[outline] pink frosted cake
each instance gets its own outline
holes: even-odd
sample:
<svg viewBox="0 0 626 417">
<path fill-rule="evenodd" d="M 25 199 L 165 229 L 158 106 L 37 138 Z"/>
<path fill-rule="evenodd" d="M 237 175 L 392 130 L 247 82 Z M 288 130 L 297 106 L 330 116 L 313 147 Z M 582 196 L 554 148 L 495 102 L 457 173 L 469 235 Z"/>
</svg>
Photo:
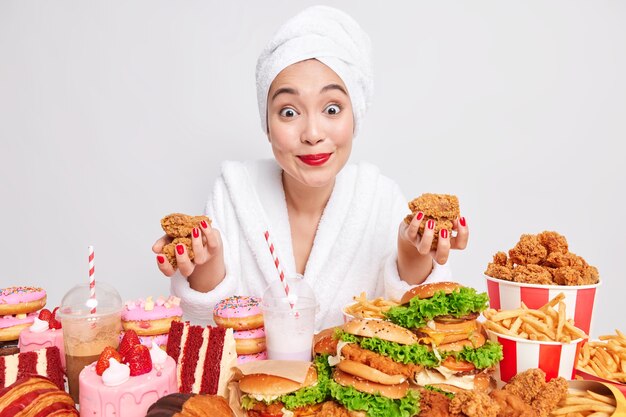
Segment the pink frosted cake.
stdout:
<svg viewBox="0 0 626 417">
<path fill-rule="evenodd" d="M 43 348 L 55 346 L 59 349 L 60 353 L 62 367 L 65 369 L 65 359 L 63 339 L 63 334 L 61 329 L 49 329 L 49 322 L 36 318 L 34 323 L 29 327 L 21 331 L 19 337 L 19 346 L 20 352 L 29 352 L 38 350 Z"/>
<path fill-rule="evenodd" d="M 98 417 L 144 417 L 149 407 L 160 398 L 169 394 L 177 392 L 176 362 L 157 346 L 153 345 L 149 352 L 151 369 L 147 372 L 134 376 L 130 376 L 136 368 L 130 359 L 129 364 L 119 363 L 115 358 L 109 359 L 110 366 L 99 376 L 97 370 L 100 360 L 84 368 L 79 377 L 80 392 L 79 399 L 81 416 Z"/>
</svg>

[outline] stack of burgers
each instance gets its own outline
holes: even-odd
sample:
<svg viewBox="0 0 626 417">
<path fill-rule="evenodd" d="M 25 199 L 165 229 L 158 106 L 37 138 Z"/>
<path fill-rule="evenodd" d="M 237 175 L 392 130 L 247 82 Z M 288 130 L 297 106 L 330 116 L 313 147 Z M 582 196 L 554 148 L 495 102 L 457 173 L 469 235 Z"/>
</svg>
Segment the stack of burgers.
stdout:
<svg viewBox="0 0 626 417">
<path fill-rule="evenodd" d="M 367 411 L 368 416 L 402 415 L 402 413 L 383 414 L 371 413 L 373 404 L 380 404 L 379 396 L 385 399 L 387 408 L 396 407 L 400 410 L 407 410 L 419 403 L 408 382 L 423 386 L 429 386 L 449 392 L 457 392 L 461 390 L 489 390 L 491 380 L 490 374 L 502 357 L 502 350 L 500 345 L 487 340 L 477 320 L 479 313 L 487 307 L 488 299 L 487 295 L 451 282 L 443 282 L 415 287 L 404 295 L 402 305 L 388 310 L 386 321 L 362 319 L 347 322 L 334 336 L 338 340 L 335 354 L 328 358 L 329 364 L 335 367 L 331 384 L 331 397 L 350 411 Z M 315 347 L 318 353 L 330 353 L 327 349 Z"/>
</svg>

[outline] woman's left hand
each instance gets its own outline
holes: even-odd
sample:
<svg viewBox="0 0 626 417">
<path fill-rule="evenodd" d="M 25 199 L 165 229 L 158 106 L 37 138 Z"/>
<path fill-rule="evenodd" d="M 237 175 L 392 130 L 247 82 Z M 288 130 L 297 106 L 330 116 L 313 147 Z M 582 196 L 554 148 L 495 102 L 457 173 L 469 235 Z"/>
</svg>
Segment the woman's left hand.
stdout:
<svg viewBox="0 0 626 417">
<path fill-rule="evenodd" d="M 431 246 L 435 235 L 436 221 L 431 219 L 426 220 L 422 212 L 418 212 L 407 226 L 406 222 L 402 221 L 399 230 L 399 244 L 408 244 L 416 248 L 416 254 L 423 256 L 430 254 L 433 259 L 440 265 L 445 264 L 448 260 L 450 249 L 462 250 L 466 248 L 469 237 L 469 229 L 468 229 L 466 220 L 463 216 L 454 220 L 452 230 L 441 229 L 438 234 L 438 242 L 435 250 L 431 250 Z M 422 221 L 426 221 L 422 235 L 417 234 Z"/>
</svg>

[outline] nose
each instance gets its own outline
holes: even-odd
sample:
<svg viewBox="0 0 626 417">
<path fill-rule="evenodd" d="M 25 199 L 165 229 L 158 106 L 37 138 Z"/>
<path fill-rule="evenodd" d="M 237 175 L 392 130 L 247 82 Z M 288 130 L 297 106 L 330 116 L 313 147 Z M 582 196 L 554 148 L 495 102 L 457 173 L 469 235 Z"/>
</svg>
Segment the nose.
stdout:
<svg viewBox="0 0 626 417">
<path fill-rule="evenodd" d="M 307 117 L 303 131 L 301 133 L 301 143 L 306 143 L 312 145 L 314 145 L 323 141 L 324 141 L 325 135 L 322 128 L 319 120 L 315 117 Z"/>
</svg>

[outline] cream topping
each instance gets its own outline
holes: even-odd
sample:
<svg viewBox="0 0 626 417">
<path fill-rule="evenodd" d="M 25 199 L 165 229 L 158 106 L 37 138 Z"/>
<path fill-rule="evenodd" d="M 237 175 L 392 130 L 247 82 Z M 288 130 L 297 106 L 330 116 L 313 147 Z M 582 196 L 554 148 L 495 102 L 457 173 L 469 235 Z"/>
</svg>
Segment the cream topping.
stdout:
<svg viewBox="0 0 626 417">
<path fill-rule="evenodd" d="M 38 318 L 34 318 L 34 322 L 33 323 L 29 328 L 30 331 L 34 333 L 41 333 L 49 329 L 49 324 L 47 321 L 41 320 Z"/>
<path fill-rule="evenodd" d="M 120 364 L 115 358 L 109 358 L 109 367 L 103 372 L 102 379 L 103 384 L 110 387 L 120 385 L 129 380 L 130 378 L 130 367 L 125 364 Z"/>
</svg>

